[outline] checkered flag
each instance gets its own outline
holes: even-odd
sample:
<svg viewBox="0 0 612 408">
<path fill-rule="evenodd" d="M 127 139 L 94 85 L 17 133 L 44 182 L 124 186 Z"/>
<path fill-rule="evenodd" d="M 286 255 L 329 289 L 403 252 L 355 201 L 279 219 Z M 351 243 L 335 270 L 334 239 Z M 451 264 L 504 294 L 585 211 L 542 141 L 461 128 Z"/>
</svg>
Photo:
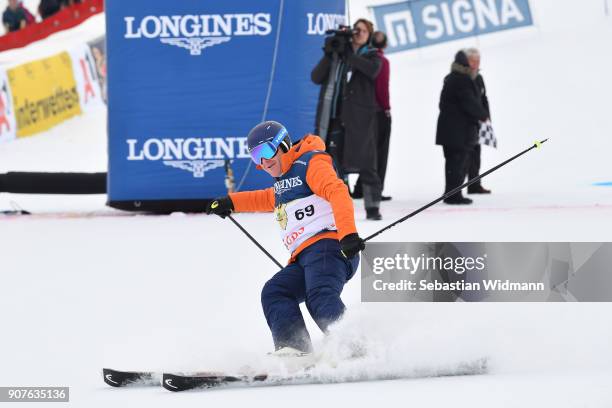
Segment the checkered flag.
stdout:
<svg viewBox="0 0 612 408">
<path fill-rule="evenodd" d="M 479 143 L 490 146 L 497 149 L 497 141 L 490 121 L 485 122 L 481 122 L 479 130 Z"/>
</svg>

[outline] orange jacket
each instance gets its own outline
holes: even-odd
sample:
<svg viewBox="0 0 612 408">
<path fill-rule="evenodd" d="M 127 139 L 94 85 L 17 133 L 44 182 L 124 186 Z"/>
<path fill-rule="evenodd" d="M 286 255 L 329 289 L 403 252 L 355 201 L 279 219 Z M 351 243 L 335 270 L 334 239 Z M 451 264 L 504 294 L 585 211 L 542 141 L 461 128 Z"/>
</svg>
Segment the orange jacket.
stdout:
<svg viewBox="0 0 612 408">
<path fill-rule="evenodd" d="M 309 163 L 306 175 L 306 182 L 313 193 L 329 202 L 332 208 L 337 231 L 327 231 L 313 236 L 304 242 L 293 252 L 289 261 L 291 263 L 302 250 L 321 239 L 330 238 L 339 240 L 349 234 L 357 232 L 354 219 L 354 210 L 347 186 L 337 175 L 333 167 L 331 156 L 321 154 L 313 156 Z M 261 190 L 233 193 L 229 194 L 236 212 L 273 212 L 275 200 L 273 187 Z M 317 136 L 308 134 L 281 157 L 282 174 L 287 172 L 293 164 L 302 154 L 314 150 L 325 151 L 325 145 L 322 139 Z"/>
</svg>

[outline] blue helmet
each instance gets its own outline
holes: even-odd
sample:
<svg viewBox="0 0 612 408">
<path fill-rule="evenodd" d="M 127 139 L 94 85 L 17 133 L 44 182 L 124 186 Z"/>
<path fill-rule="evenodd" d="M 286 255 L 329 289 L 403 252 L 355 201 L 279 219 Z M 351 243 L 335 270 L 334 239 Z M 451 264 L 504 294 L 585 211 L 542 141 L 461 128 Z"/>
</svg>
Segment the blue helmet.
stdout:
<svg viewBox="0 0 612 408">
<path fill-rule="evenodd" d="M 250 131 L 247 137 L 247 143 L 249 152 L 253 161 L 259 165 L 262 159 L 271 159 L 276 153 L 279 147 L 285 152 L 289 151 L 292 145 L 291 139 L 287 130 L 282 124 L 274 121 L 267 121 L 259 124 Z"/>
</svg>

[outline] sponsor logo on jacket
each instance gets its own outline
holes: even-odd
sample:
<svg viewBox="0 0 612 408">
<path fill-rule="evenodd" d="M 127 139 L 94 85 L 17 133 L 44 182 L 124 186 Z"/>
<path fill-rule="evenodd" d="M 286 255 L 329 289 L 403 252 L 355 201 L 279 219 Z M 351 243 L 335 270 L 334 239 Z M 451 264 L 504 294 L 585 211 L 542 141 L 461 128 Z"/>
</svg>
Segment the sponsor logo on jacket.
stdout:
<svg viewBox="0 0 612 408">
<path fill-rule="evenodd" d="M 274 183 L 274 190 L 275 194 L 282 194 L 287 191 L 295 187 L 303 185 L 303 183 L 300 177 L 298 176 L 287 179 L 280 180 Z"/>
<path fill-rule="evenodd" d="M 224 166 L 226 159 L 240 159 L 249 157 L 246 137 L 232 137 L 222 138 L 149 138 L 143 142 L 137 139 L 127 139 L 128 150 L 127 161 L 161 161 L 164 165 L 192 172 L 194 178 L 202 178 L 207 171 Z"/>
<path fill-rule="evenodd" d="M 159 39 L 162 43 L 175 46 L 189 50 L 191 56 L 201 55 L 203 49 L 228 42 L 235 36 L 267 36 L 272 32 L 271 15 L 266 13 L 241 13 L 239 14 L 188 15 L 158 16 L 150 15 L 140 19 L 133 16 L 124 17 L 125 29 L 124 38 L 129 40 L 134 39 Z"/>
</svg>

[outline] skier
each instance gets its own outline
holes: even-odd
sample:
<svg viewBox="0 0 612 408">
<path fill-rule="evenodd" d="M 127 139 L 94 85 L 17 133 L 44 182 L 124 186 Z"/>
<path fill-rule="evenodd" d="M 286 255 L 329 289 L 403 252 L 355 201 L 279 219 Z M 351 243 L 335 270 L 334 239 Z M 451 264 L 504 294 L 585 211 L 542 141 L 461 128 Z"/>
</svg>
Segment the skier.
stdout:
<svg viewBox="0 0 612 408">
<path fill-rule="evenodd" d="M 266 121 L 255 126 L 248 135 L 247 141 L 250 154 L 258 169 L 262 169 L 275 179 L 273 187 L 261 190 L 233 193 L 228 196 L 214 200 L 207 208 L 206 213 L 220 215 L 223 219 L 232 212 L 273 212 L 279 225 L 283 242 L 291 254 L 288 265 L 275 274 L 263 287 L 261 295 L 262 307 L 274 341 L 275 354 L 283 356 L 297 356 L 312 353 L 312 344 L 298 305 L 304 301 L 312 318 L 323 332 L 344 313 L 345 307 L 340 297 L 344 285 L 355 274 L 359 261 L 359 251 L 364 250 L 365 244 L 356 231 L 353 204 L 347 187 L 334 170 L 331 157 L 325 151 L 325 143 L 317 136 L 309 134 L 293 145 L 286 128 L 278 122 Z"/>
</svg>

